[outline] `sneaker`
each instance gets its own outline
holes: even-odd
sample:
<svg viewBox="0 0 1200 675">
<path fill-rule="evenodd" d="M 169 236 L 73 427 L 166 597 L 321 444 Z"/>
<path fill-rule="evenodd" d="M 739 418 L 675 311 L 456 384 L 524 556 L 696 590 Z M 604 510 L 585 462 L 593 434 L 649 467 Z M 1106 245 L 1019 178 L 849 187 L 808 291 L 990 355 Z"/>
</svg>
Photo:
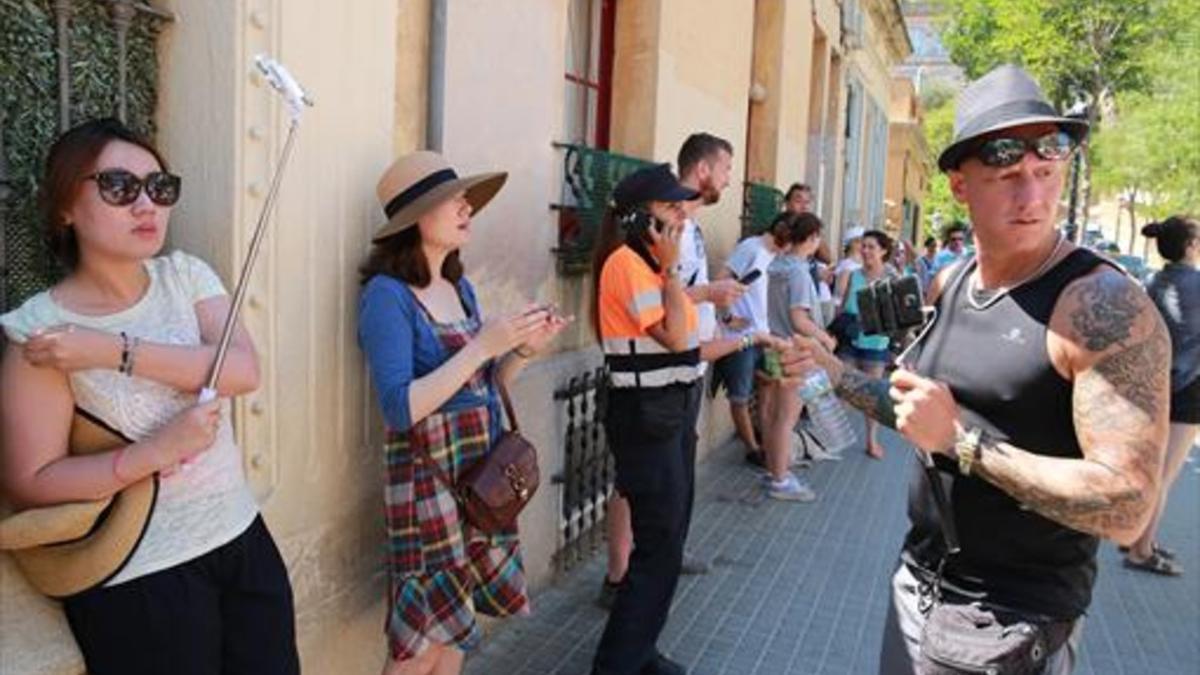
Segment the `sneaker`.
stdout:
<svg viewBox="0 0 1200 675">
<path fill-rule="evenodd" d="M 621 582 L 610 582 L 606 576 L 603 580 L 601 591 L 595 600 L 596 606 L 607 611 L 612 609 L 616 598 L 617 593 L 621 586 Z"/>
<path fill-rule="evenodd" d="M 806 482 L 799 479 L 793 474 L 789 473 L 782 480 L 776 481 L 772 480 L 767 487 L 767 493 L 769 497 L 783 501 L 813 502 L 816 498 L 816 494 Z"/>
<path fill-rule="evenodd" d="M 685 551 L 680 570 L 681 574 L 690 575 L 701 575 L 708 574 L 711 570 L 711 566 L 709 562 Z"/>
</svg>

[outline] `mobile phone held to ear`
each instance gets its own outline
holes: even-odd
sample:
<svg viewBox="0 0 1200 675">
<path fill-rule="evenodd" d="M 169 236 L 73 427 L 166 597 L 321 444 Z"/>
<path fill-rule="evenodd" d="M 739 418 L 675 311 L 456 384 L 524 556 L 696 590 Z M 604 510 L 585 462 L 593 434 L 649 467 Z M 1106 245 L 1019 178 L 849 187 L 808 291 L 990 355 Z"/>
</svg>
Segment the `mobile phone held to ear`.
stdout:
<svg viewBox="0 0 1200 675">
<path fill-rule="evenodd" d="M 751 270 L 742 277 L 738 279 L 738 283 L 745 286 L 751 284 L 759 278 L 762 274 L 760 269 L 755 268 Z"/>
</svg>

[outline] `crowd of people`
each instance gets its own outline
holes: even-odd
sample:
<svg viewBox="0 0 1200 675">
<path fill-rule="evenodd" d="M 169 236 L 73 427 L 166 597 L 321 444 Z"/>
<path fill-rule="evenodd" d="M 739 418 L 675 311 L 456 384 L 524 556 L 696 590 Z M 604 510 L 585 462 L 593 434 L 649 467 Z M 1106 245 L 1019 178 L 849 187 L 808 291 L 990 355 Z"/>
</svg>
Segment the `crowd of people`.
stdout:
<svg viewBox="0 0 1200 675">
<path fill-rule="evenodd" d="M 1024 71 L 1003 65 L 969 86 L 960 100 L 954 138 L 937 162 L 970 215 L 973 255 L 967 255 L 965 224 L 925 241 L 923 256 L 881 231 L 846 225 L 839 260 L 832 259 L 808 186 L 795 184 L 766 230 L 744 239 L 711 271 L 702 220 L 730 183 L 734 146 L 711 133 L 690 135 L 675 160 L 636 171 L 615 186 L 595 250 L 591 320 L 609 373 L 605 431 L 617 469 L 602 601 L 610 612 L 592 664 L 597 675 L 676 674 L 686 670 L 656 647 L 681 573 L 707 568 L 685 552 L 694 496 L 697 420 L 707 381 L 724 387 L 737 434 L 770 499 L 810 503 L 820 492 L 802 472 L 811 461 L 840 459 L 842 449 L 805 441 L 800 379 L 823 370 L 837 396 L 866 417 L 865 454 L 882 458 L 876 427 L 893 428 L 929 460 L 912 477 L 909 531 L 901 551 L 881 653 L 881 672 L 1072 672 L 1096 574 L 1096 550 L 1102 538 L 1127 546 L 1127 566 L 1174 575 L 1182 568 L 1156 535 L 1168 491 L 1195 439 L 1200 418 L 1200 237 L 1195 220 L 1179 216 L 1145 227 L 1168 264 L 1145 292 L 1108 260 L 1067 241 L 1055 226 L 1067 161 L 1088 131 L 1086 122 L 1058 115 Z M 157 475 L 158 501 L 130 558 L 106 581 L 63 601 L 71 630 L 91 673 L 297 673 L 293 605 L 286 569 L 248 488 L 230 421 L 228 398 L 258 387 L 258 360 L 249 333 L 236 329 L 214 401 L 196 403 L 231 303 L 219 278 L 204 261 L 182 252 L 160 255 L 181 182 L 155 147 L 114 120 L 97 120 L 67 130 L 51 149 L 42 186 L 46 237 L 67 273 L 62 281 L 0 318 L 10 340 L 0 373 L 4 496 L 18 508 L 102 498 Z M 477 614 L 506 617 L 529 612 L 516 524 L 487 534 L 466 519 L 453 486 L 495 446 L 503 431 L 501 400 L 508 384 L 572 321 L 544 304 L 485 319 L 460 256 L 476 215 L 503 188 L 504 172 L 461 177 L 438 153 L 419 152 L 396 159 L 376 185 L 386 222 L 376 231 L 361 271 L 358 337 L 387 427 L 383 512 L 387 523 L 387 675 L 456 673 L 481 637 Z M 930 312 L 921 330 L 892 335 L 865 332 L 859 290 L 902 275 L 915 275 Z M 98 419 L 126 440 L 104 453 L 71 454 L 67 442 L 78 414 Z"/>
</svg>

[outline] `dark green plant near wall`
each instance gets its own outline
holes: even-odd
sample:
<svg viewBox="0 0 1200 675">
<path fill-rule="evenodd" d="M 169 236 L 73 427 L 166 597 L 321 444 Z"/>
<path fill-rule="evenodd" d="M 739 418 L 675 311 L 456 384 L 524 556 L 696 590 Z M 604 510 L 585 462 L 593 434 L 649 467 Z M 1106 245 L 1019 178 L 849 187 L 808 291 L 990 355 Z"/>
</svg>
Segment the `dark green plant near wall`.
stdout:
<svg viewBox="0 0 1200 675">
<path fill-rule="evenodd" d="M 53 0 L 0 0 L 0 107 L 3 111 L 2 137 L 11 194 L 7 210 L 0 208 L 4 224 L 6 280 L 6 309 L 19 305 L 23 300 L 53 283 L 62 273 L 43 243 L 36 193 L 47 150 L 60 131 L 58 36 Z M 70 23 L 70 119 L 72 125 L 94 117 L 116 116 L 118 108 L 118 58 L 117 35 L 110 9 L 111 3 L 105 0 L 74 0 Z M 139 13 L 133 20 L 127 35 L 127 125 L 139 132 L 153 138 L 157 80 L 156 40 L 161 26 L 157 20 Z"/>
</svg>

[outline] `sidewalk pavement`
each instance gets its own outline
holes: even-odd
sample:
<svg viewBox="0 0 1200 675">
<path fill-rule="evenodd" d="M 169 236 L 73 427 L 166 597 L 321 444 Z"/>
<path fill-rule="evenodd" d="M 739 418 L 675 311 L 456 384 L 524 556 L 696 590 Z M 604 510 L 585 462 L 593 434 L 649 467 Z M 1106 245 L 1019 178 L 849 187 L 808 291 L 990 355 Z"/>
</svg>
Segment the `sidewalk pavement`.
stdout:
<svg viewBox="0 0 1200 675">
<path fill-rule="evenodd" d="M 669 622 L 659 642 L 660 650 L 687 666 L 691 675 L 876 674 L 879 644 L 888 603 L 889 583 L 906 526 L 905 505 L 908 477 L 916 458 L 896 434 L 880 432 L 888 454 L 883 461 L 870 460 L 863 452 L 847 451 L 843 462 L 821 462 L 805 473 L 820 496 L 811 505 L 763 500 L 756 476 L 741 460 L 740 447 L 730 443 L 699 468 L 696 502 L 688 549 L 713 561 L 712 573 L 681 578 Z M 1077 675 L 1196 673 L 1200 658 L 1200 450 L 1196 449 L 1177 482 L 1159 538 L 1177 553 L 1186 573 L 1180 578 L 1165 578 L 1125 569 L 1113 544 L 1102 544 L 1094 603 L 1085 623 L 1083 652 Z M 493 627 L 482 649 L 467 660 L 468 675 L 586 675 L 607 614 L 593 604 L 605 570 L 602 550 L 595 556 L 534 596 L 532 617 L 509 620 Z"/>
</svg>

